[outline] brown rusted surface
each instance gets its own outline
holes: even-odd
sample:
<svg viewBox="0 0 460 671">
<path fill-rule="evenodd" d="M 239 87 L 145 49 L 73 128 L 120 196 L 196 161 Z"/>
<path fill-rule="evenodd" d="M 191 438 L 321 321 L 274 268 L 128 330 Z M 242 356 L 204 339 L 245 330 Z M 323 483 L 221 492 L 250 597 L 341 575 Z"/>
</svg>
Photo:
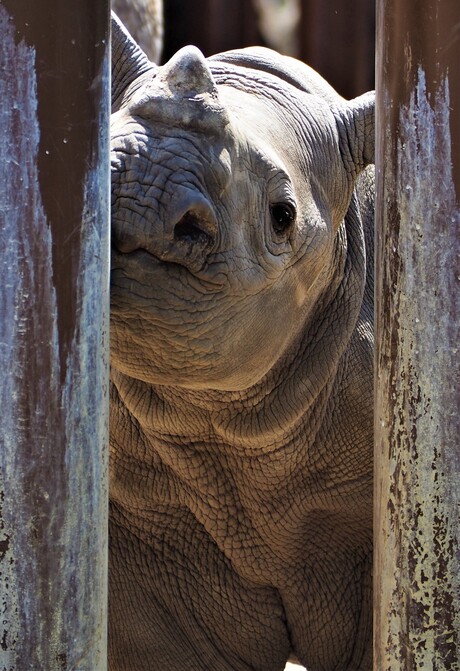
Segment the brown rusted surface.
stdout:
<svg viewBox="0 0 460 671">
<path fill-rule="evenodd" d="M 50 3 L 45 12 L 41 3 L 4 0 L 0 6 L 0 158 L 2 190 L 0 197 L 0 259 L 3 289 L 0 295 L 0 343 L 2 430 L 0 437 L 0 606 L 2 615 L 0 637 L 0 670 L 12 671 L 31 669 L 98 671 L 106 667 L 106 625 L 107 485 L 106 468 L 107 422 L 108 211 L 109 3 L 99 3 L 96 10 L 88 3 Z"/>
<path fill-rule="evenodd" d="M 459 340 L 460 226 L 459 154 L 460 124 L 460 12 L 457 0 L 430 2 L 380 0 L 377 18 L 377 133 L 376 152 L 377 174 L 376 217 L 377 254 L 376 271 L 376 385 L 375 624 L 374 668 L 379 671 L 430 669 L 440 671 L 460 668 L 460 486 Z"/>
<path fill-rule="evenodd" d="M 2 0 L 2 4 L 14 21 L 16 42 L 23 41 L 34 50 L 38 106 L 37 113 L 39 126 L 38 169 L 41 197 L 53 239 L 53 270 L 57 292 L 58 316 L 60 336 L 61 374 L 65 374 L 66 362 L 75 327 L 76 297 L 74 282 L 80 260 L 81 219 L 88 162 L 93 163 L 94 141 L 99 132 L 99 114 L 102 88 L 100 79 L 104 60 L 107 56 L 106 1 L 97 4 L 102 7 L 94 11 L 92 2 L 66 2 L 65 7 L 57 0 L 48 4 L 45 12 L 41 3 L 24 0 Z M 65 219 L 63 226 L 62 194 L 66 194 Z M 90 95 L 87 89 L 93 87 Z"/>
<path fill-rule="evenodd" d="M 385 106 L 393 131 L 393 141 L 397 140 L 399 107 L 398 102 L 408 104 L 411 94 L 415 89 L 420 66 L 424 73 L 427 93 L 430 98 L 437 93 L 448 75 L 451 111 L 449 122 L 451 141 L 451 160 L 453 164 L 452 174 L 456 190 L 457 204 L 460 200 L 460 114 L 458 98 L 458 88 L 460 84 L 460 8 L 457 0 L 428 0 L 399 3 L 394 0 L 378 0 L 377 28 L 378 41 L 376 53 L 379 82 L 378 96 L 381 107 Z"/>
</svg>

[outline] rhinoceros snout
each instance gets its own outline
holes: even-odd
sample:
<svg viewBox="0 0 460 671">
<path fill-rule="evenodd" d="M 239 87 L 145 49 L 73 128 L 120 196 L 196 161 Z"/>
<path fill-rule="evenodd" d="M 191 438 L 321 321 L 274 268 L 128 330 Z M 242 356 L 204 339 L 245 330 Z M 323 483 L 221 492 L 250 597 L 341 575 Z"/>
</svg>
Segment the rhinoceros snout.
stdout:
<svg viewBox="0 0 460 671">
<path fill-rule="evenodd" d="M 119 252 L 127 254 L 140 250 L 146 251 L 161 261 L 181 264 L 193 270 L 202 268 L 209 254 L 216 246 L 218 239 L 218 231 L 217 220 L 212 206 L 202 194 L 179 196 L 175 194 L 167 208 L 159 202 L 156 207 L 149 208 L 140 220 L 125 221 L 114 216 L 112 236 L 115 249 Z"/>
</svg>

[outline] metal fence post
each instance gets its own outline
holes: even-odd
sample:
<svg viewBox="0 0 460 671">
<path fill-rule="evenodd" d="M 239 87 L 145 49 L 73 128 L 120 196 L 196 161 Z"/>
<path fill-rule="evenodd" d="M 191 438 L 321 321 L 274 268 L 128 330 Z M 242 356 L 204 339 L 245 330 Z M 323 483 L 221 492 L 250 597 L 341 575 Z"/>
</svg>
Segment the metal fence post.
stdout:
<svg viewBox="0 0 460 671">
<path fill-rule="evenodd" d="M 0 435 L 0 669 L 4 671 L 103 671 L 106 667 L 107 478 L 108 290 L 108 214 L 109 176 L 108 145 L 110 48 L 108 0 L 95 3 L 81 0 L 35 0 L 0 0 L 0 269 L 0 400 L 2 412 Z"/>
<path fill-rule="evenodd" d="M 375 629 L 374 668 L 379 671 L 424 670 L 446 671 L 460 668 L 460 419 L 459 399 L 460 117 L 460 7 L 457 0 L 377 0 L 377 55 L 376 232 L 377 236 L 376 287 L 376 380 Z"/>
</svg>

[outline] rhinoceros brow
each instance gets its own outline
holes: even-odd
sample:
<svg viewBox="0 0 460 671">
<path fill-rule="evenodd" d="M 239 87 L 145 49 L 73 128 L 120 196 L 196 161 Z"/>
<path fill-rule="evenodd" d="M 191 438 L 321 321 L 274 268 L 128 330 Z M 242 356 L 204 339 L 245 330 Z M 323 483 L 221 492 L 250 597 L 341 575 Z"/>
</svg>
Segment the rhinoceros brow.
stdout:
<svg viewBox="0 0 460 671">
<path fill-rule="evenodd" d="M 270 152 L 261 144 L 254 144 L 251 148 L 251 167 L 254 174 L 264 179 L 270 190 L 278 187 L 283 188 L 293 193 L 292 181 L 286 169 L 280 159 L 277 163 L 270 155 Z"/>
</svg>

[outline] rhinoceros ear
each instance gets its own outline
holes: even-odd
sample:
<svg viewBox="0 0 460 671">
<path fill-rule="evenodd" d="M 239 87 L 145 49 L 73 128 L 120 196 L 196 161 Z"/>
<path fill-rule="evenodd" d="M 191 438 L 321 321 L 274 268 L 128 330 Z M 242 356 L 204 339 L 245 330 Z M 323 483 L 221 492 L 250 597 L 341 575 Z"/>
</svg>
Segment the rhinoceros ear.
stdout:
<svg viewBox="0 0 460 671">
<path fill-rule="evenodd" d="M 343 159 L 355 175 L 359 174 L 367 165 L 374 163 L 375 147 L 375 95 L 373 91 L 350 100 L 333 106 L 333 110 L 339 131 L 339 141 Z"/>
<path fill-rule="evenodd" d="M 112 112 L 115 112 L 119 108 L 124 92 L 131 83 L 141 75 L 150 70 L 155 71 L 157 66 L 150 62 L 145 54 L 131 36 L 113 11 L 111 15 L 112 49 Z"/>
</svg>

